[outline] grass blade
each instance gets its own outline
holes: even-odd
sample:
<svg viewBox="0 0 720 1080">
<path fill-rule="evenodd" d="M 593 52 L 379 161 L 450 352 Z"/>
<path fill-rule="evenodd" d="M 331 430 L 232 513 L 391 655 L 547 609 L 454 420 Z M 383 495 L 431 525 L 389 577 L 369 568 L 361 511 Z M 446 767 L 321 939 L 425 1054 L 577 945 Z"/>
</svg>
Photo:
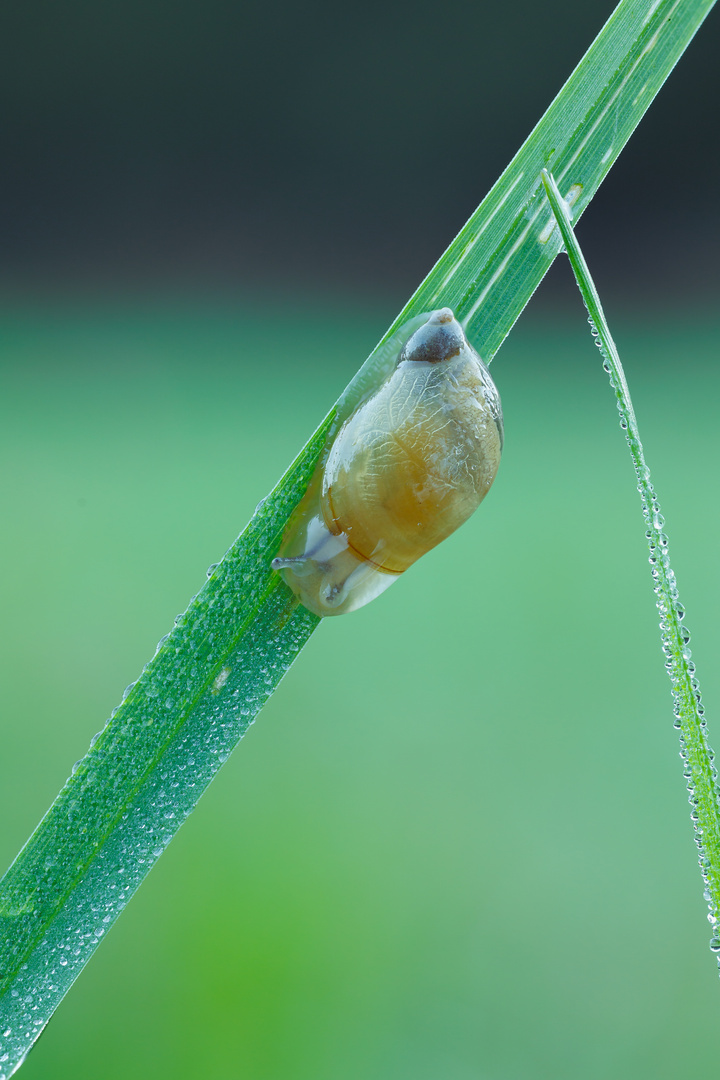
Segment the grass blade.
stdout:
<svg viewBox="0 0 720 1080">
<path fill-rule="evenodd" d="M 302 493 L 331 427 L 387 362 L 386 341 L 410 319 L 441 304 L 453 307 L 476 346 L 489 362 L 562 246 L 541 190 L 540 170 L 551 166 L 581 213 L 713 4 L 709 0 L 623 0 L 533 132 L 478 209 L 412 297 L 353 382 L 207 582 L 116 711 L 0 884 L 0 1080 L 16 1069 L 88 958 L 314 629 L 318 620 L 293 604 L 288 588 L 268 569 L 287 517 Z"/>
<path fill-rule="evenodd" d="M 590 325 L 616 396 L 621 426 L 625 433 L 635 469 L 645 523 L 666 668 L 671 681 L 676 726 L 680 732 L 680 744 L 700 865 L 713 933 L 709 946 L 715 954 L 720 953 L 718 922 L 720 918 L 720 798 L 713 752 L 708 743 L 703 705 L 689 646 L 690 634 L 684 622 L 685 612 L 680 602 L 675 575 L 670 564 L 667 538 L 658 500 L 651 482 L 629 390 L 620 358 L 605 317 L 598 293 L 573 230 L 567 206 L 552 176 L 543 172 L 543 183 L 579 288 L 588 312 Z"/>
</svg>

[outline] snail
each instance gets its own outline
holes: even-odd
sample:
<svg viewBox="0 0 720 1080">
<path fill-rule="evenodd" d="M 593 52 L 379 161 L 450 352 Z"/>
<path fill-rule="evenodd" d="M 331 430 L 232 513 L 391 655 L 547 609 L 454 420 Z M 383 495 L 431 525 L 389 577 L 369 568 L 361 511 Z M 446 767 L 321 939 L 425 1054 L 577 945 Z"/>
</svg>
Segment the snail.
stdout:
<svg viewBox="0 0 720 1080">
<path fill-rule="evenodd" d="M 392 374 L 343 422 L 287 527 L 280 553 L 272 562 L 304 606 L 320 616 L 337 615 L 358 609 L 383 592 L 414 562 L 448 536 L 472 514 L 488 492 L 498 468 L 504 438 L 500 397 L 484 363 L 467 341 L 463 329 L 448 307 L 432 313 L 403 346 Z"/>
</svg>

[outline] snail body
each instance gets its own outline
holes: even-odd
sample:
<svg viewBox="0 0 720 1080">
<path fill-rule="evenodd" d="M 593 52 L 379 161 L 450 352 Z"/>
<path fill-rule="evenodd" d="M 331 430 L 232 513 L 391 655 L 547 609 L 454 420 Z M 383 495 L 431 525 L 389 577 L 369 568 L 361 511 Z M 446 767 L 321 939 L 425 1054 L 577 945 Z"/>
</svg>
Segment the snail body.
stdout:
<svg viewBox="0 0 720 1080">
<path fill-rule="evenodd" d="M 272 562 L 304 605 L 320 616 L 346 613 L 368 603 L 394 582 L 416 560 L 447 537 L 473 513 L 489 490 L 499 466 L 503 434 L 500 398 L 485 365 L 471 346 L 449 308 L 433 313 L 403 346 L 393 373 L 342 425 L 289 525 L 280 555 Z"/>
</svg>

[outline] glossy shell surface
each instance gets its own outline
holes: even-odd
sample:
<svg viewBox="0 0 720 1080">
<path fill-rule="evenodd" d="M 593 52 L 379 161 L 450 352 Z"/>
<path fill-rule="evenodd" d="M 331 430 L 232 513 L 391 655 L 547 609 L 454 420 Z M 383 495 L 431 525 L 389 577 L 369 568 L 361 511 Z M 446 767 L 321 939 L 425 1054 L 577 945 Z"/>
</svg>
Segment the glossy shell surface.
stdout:
<svg viewBox="0 0 720 1080">
<path fill-rule="evenodd" d="M 274 562 L 303 604 L 320 615 L 339 614 L 366 604 L 387 587 L 416 560 L 447 537 L 473 513 L 489 490 L 498 469 L 502 445 L 502 416 L 499 396 L 485 365 L 470 345 L 449 308 L 433 313 L 404 345 L 392 375 L 341 425 L 323 465 L 289 525 L 281 554 Z"/>
</svg>

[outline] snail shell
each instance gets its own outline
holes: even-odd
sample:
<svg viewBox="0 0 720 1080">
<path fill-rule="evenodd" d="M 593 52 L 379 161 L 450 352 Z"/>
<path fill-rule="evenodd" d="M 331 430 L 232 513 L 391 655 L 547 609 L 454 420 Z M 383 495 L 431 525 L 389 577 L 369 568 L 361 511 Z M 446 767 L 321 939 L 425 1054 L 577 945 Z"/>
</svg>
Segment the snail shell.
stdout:
<svg viewBox="0 0 720 1080">
<path fill-rule="evenodd" d="M 499 465 L 503 436 L 500 398 L 485 365 L 470 345 L 449 307 L 433 313 L 403 346 L 393 373 L 344 423 L 288 527 L 280 556 L 272 563 L 306 607 L 320 616 L 345 613 L 364 605 L 393 583 L 410 565 L 454 531 L 473 513 L 489 490 Z"/>
</svg>

